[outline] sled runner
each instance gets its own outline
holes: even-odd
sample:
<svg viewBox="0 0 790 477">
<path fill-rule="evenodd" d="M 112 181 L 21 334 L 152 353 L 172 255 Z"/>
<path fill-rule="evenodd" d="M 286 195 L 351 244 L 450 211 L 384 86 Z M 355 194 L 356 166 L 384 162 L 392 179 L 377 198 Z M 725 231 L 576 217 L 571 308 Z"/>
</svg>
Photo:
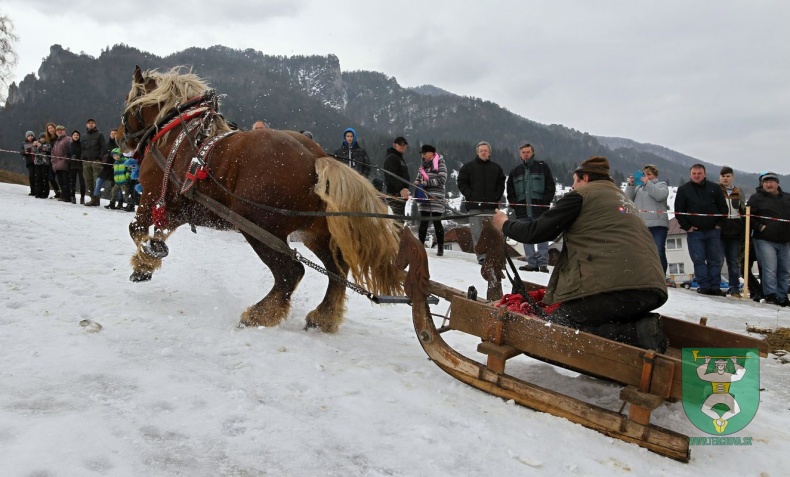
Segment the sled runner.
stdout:
<svg viewBox="0 0 790 477">
<path fill-rule="evenodd" d="M 409 239 L 404 233 L 397 265 L 408 268 L 405 290 L 412 301 L 412 314 L 415 331 L 425 352 L 442 370 L 470 386 L 530 408 L 564 418 L 612 437 L 639 445 L 659 454 L 684 462 L 689 460 L 689 436 L 650 423 L 652 411 L 665 403 L 681 401 L 681 347 L 731 347 L 758 348 L 761 357 L 767 356 L 767 344 L 757 339 L 668 317 L 662 316 L 664 330 L 671 346 L 664 354 L 618 342 L 563 326 L 548 323 L 540 319 L 512 312 L 481 299 L 468 299 L 467 293 L 429 280 L 426 252 L 416 239 L 412 245 L 405 244 Z M 624 405 L 619 411 L 613 411 L 537 385 L 505 373 L 507 360 L 522 354 L 544 362 L 623 385 L 619 396 Z M 442 335 L 451 331 L 481 338 L 476 350 L 479 362 L 457 351 L 447 344 Z M 443 324 L 437 328 L 426 299 L 432 294 L 443 298 L 452 304 Z M 528 289 L 538 289 L 539 285 L 525 283 Z M 626 403 L 630 405 L 627 414 L 622 413 Z M 484 271 L 483 276 L 493 276 Z"/>
</svg>

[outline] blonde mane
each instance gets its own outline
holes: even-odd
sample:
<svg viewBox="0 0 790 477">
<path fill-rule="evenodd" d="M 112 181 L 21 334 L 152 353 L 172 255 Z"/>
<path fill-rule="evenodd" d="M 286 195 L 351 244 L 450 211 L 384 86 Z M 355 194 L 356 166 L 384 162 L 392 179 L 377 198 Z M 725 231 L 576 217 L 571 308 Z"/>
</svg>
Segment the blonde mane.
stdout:
<svg viewBox="0 0 790 477">
<path fill-rule="evenodd" d="M 158 123 L 168 111 L 180 104 L 182 105 L 206 92 L 210 88 L 206 82 L 190 70 L 184 74 L 180 72 L 187 67 L 177 66 L 164 73 L 155 70 L 146 70 L 143 74 L 144 83 L 132 82 L 132 87 L 127 97 L 125 113 L 135 107 L 143 108 L 148 107 L 157 107 L 159 110 L 153 123 Z M 211 135 L 231 130 L 220 116 L 214 116 L 210 133 Z M 150 91 L 146 91 L 146 84 L 153 79 L 157 87 Z"/>
</svg>

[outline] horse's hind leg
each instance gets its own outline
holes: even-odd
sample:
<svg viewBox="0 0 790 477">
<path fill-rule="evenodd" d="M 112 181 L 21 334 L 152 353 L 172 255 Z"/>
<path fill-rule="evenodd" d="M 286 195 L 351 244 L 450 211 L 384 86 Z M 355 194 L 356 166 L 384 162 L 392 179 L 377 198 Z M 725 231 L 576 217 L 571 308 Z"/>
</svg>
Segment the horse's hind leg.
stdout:
<svg viewBox="0 0 790 477">
<path fill-rule="evenodd" d="M 292 294 L 305 273 L 304 266 L 290 257 L 277 252 L 249 235 L 243 234 L 261 260 L 269 267 L 274 279 L 274 285 L 267 295 L 260 301 L 242 313 L 240 323 L 247 326 L 276 326 L 286 319 L 290 311 Z"/>
<path fill-rule="evenodd" d="M 317 327 L 324 332 L 333 333 L 337 332 L 344 318 L 346 291 L 345 284 L 334 280 L 330 279 L 327 288 L 326 293 L 321 303 L 313 310 L 309 312 L 306 318 L 306 328 Z M 328 230 L 325 234 L 304 234 L 304 244 L 317 255 L 329 272 L 346 278 L 348 271 L 348 267 L 342 259 L 339 260 L 342 268 L 338 267 L 334 260 L 329 244 Z"/>
</svg>

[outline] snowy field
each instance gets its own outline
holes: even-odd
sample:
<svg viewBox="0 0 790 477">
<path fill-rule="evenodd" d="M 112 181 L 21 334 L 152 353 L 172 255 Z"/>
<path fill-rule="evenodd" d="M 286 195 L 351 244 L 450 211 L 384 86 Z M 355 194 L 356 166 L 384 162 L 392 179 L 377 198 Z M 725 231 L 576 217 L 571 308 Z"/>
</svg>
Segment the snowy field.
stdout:
<svg viewBox="0 0 790 477">
<path fill-rule="evenodd" d="M 196 236 L 183 227 L 169 241 L 171 253 L 151 282 L 136 285 L 128 280 L 133 245 L 126 230 L 132 214 L 27 197 L 28 187 L 0 184 L 0 281 L 0 476 L 483 476 L 561 475 L 576 476 L 786 476 L 790 465 L 790 366 L 770 357 L 761 361 L 761 404 L 753 421 L 735 436 L 752 436 L 752 447 L 691 447 L 691 463 L 683 464 L 557 418 L 509 403 L 457 382 L 427 359 L 414 333 L 408 305 L 377 306 L 358 295 L 349 295 L 347 319 L 336 336 L 302 331 L 304 317 L 322 298 L 326 278 L 309 269 L 294 297 L 291 317 L 276 329 L 238 329 L 241 311 L 264 296 L 272 278 L 239 233 L 199 229 Z M 746 323 L 767 327 L 790 326 L 790 309 L 728 298 L 704 297 L 682 289 L 670 289 L 670 300 L 659 312 L 694 321 L 707 315 L 708 325 L 744 333 Z M 616 411 L 620 387 L 522 357 L 510 362 L 508 372 Z M 449 251 L 440 259 L 430 252 L 432 278 L 453 287 L 486 289 L 471 255 Z M 663 405 L 654 412 L 654 423 L 691 436 L 704 436 L 686 419 L 681 403 Z M 474 355 L 474 338 L 449 336 L 447 340 Z M 87 319 L 103 325 L 98 333 L 78 324 Z M 527 280 L 547 282 L 546 274 L 526 273 Z M 448 305 L 442 301 L 433 312 L 444 313 Z M 299 243 L 298 251 L 312 257 Z"/>
</svg>

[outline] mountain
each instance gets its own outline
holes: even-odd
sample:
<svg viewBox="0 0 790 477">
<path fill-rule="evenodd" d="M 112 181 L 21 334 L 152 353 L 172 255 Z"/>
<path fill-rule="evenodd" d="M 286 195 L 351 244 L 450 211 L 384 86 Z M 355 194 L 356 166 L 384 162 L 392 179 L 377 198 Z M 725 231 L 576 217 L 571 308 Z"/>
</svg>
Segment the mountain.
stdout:
<svg viewBox="0 0 790 477">
<path fill-rule="evenodd" d="M 188 49 L 162 58 L 125 45 L 105 49 L 98 58 L 71 52 L 56 44 L 42 63 L 37 76 L 31 74 L 9 88 L 7 104 L 0 110 L 0 142 L 6 150 L 18 150 L 26 130 L 42 131 L 49 120 L 81 131 L 87 117 L 97 118 L 99 129 L 105 132 L 117 125 L 134 67 L 164 70 L 183 65 L 208 81 L 223 97 L 221 104 L 224 115 L 244 128 L 261 118 L 277 129 L 310 130 L 326 151 L 332 152 L 342 143 L 342 131 L 354 126 L 374 165 L 382 165 L 386 150 L 395 136 L 405 135 L 412 146 L 406 156 L 414 170 L 419 162 L 418 145 L 428 143 L 435 145 L 444 156 L 451 171 L 474 158 L 475 143 L 485 140 L 493 145 L 493 157 L 507 172 L 518 163 L 517 148 L 528 141 L 535 147 L 537 157 L 548 161 L 559 180 L 566 183 L 578 163 L 592 155 L 604 155 L 610 159 L 615 180 L 619 182 L 645 164 L 654 163 L 661 172 L 661 178 L 676 186 L 688 179 L 688 161 L 699 161 L 659 146 L 645 145 L 626 139 L 598 137 L 559 125 L 544 125 L 519 116 L 492 102 L 477 98 L 457 95 L 430 85 L 404 89 L 394 77 L 371 71 L 342 71 L 338 56 L 274 56 L 250 49 L 236 50 L 221 46 Z M 0 169 L 23 172 L 21 157 L 9 152 L 0 155 Z M 756 183 L 755 174 L 737 173 L 738 183 Z M 448 181 L 448 192 L 457 196 L 455 181 Z"/>
</svg>

